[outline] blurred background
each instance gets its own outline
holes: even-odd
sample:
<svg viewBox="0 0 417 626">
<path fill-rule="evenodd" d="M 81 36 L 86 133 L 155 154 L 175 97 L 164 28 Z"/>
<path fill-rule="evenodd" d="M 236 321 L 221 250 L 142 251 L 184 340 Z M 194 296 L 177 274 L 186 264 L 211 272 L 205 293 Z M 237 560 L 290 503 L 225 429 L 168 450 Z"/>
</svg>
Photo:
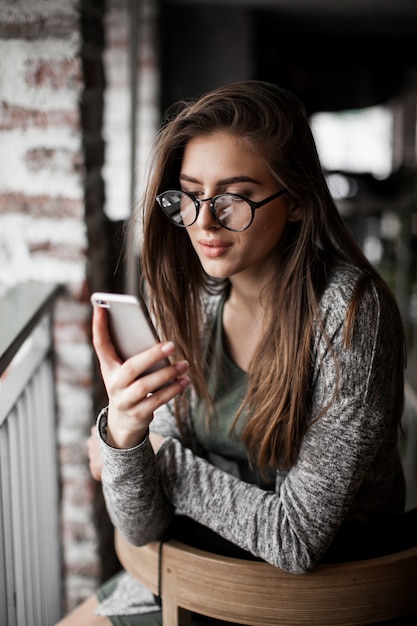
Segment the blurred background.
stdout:
<svg viewBox="0 0 417 626">
<path fill-rule="evenodd" d="M 343 216 L 369 259 L 379 268 L 397 297 L 406 327 L 409 355 L 402 447 L 409 488 L 408 507 L 417 501 L 417 175 L 416 168 L 417 54 L 417 2 L 411 0 L 0 0 L 0 493 L 0 624 L 48 624 L 91 594 L 98 583 L 119 568 L 112 548 L 112 530 L 103 508 L 101 489 L 89 475 L 86 441 L 98 410 L 106 403 L 91 345 L 89 296 L 93 290 L 137 292 L 137 249 L 128 249 L 124 240 L 126 222 L 143 189 L 148 151 L 165 109 L 173 102 L 235 80 L 254 78 L 278 83 L 298 94 L 307 109 L 329 185 Z M 48 373 L 39 384 L 28 371 L 28 363 L 43 360 Z"/>
</svg>

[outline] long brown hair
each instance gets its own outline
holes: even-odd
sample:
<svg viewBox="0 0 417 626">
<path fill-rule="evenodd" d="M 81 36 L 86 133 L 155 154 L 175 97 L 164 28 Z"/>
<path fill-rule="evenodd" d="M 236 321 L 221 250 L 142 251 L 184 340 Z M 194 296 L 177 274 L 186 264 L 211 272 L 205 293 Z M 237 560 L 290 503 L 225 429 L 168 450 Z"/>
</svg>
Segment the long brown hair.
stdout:
<svg viewBox="0 0 417 626">
<path fill-rule="evenodd" d="M 155 203 L 155 196 L 164 190 L 179 188 L 179 176 L 184 147 L 191 138 L 222 130 L 247 140 L 262 157 L 279 184 L 287 189 L 303 208 L 303 220 L 290 226 L 285 249 L 276 265 L 275 274 L 263 296 L 266 309 L 264 336 L 257 347 L 248 370 L 248 386 L 245 401 L 249 415 L 242 437 L 250 456 L 260 468 L 283 466 L 290 467 L 296 460 L 301 440 L 311 420 L 309 412 L 309 382 L 313 323 L 318 321 L 318 305 L 331 268 L 338 262 L 346 262 L 362 269 L 364 279 L 359 283 L 349 309 L 346 330 L 346 344 L 354 325 L 355 313 L 363 285 L 369 279 L 382 280 L 360 250 L 341 217 L 329 192 L 303 105 L 293 94 L 272 84 L 258 81 L 244 81 L 219 88 L 192 102 L 181 102 L 169 111 L 156 140 L 153 164 L 144 200 L 142 265 L 149 292 L 152 309 L 164 336 L 175 341 L 179 357 L 189 359 L 194 389 L 200 398 L 209 400 L 200 343 L 203 322 L 201 304 L 204 293 L 228 289 L 228 281 L 214 281 L 205 274 L 185 230 L 171 225 Z M 400 375 L 398 387 L 398 420 L 402 409 L 402 379 Z M 400 330 L 402 319 L 394 302 Z"/>
</svg>

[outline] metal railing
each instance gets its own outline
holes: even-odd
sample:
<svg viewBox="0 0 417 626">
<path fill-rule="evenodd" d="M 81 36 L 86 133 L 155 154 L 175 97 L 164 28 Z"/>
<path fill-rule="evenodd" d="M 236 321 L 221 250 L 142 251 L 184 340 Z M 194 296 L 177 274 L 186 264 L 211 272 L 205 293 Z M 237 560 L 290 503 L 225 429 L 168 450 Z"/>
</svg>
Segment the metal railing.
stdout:
<svg viewBox="0 0 417 626">
<path fill-rule="evenodd" d="M 53 301 L 57 293 L 57 286 L 30 282 L 20 285 L 0 297 L 0 624 L 6 626 L 49 626 L 56 622 L 61 614 L 62 581 L 59 524 L 59 490 L 56 433 L 56 412 L 53 375 L 51 322 Z"/>
</svg>

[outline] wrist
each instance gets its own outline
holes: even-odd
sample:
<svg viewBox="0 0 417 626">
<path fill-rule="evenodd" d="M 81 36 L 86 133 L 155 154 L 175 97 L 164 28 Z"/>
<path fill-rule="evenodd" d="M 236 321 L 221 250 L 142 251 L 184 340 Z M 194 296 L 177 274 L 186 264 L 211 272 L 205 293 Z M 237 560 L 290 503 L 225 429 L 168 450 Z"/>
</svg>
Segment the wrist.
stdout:
<svg viewBox="0 0 417 626">
<path fill-rule="evenodd" d="M 142 443 L 146 438 L 148 434 L 148 428 L 133 432 L 129 431 L 125 432 L 118 432 L 121 430 L 112 428 L 109 417 L 109 407 L 107 406 L 100 411 L 97 420 L 98 431 L 101 438 L 106 444 L 114 448 L 123 449 L 127 449 L 132 448 Z"/>
<path fill-rule="evenodd" d="M 107 431 L 107 444 L 114 448 L 123 449 L 128 449 L 133 448 L 142 443 L 145 439 L 148 433 L 148 429 L 132 432 L 129 431 L 125 432 L 121 431 L 120 428 L 113 430 L 108 424 Z"/>
</svg>

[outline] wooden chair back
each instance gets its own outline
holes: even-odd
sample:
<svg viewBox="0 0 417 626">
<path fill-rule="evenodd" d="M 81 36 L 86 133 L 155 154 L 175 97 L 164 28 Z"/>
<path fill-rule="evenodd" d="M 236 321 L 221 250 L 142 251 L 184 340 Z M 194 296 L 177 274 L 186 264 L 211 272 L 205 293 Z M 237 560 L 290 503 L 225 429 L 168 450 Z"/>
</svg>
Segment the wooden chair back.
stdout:
<svg viewBox="0 0 417 626">
<path fill-rule="evenodd" d="M 252 561 L 220 556 L 194 548 L 174 540 L 163 543 L 155 542 L 142 547 L 134 547 L 116 530 L 116 551 L 123 567 L 162 599 L 163 626 L 190 626 L 192 612 L 248 626 L 347 626 L 371 624 L 417 612 L 417 546 L 386 556 L 345 563 L 323 564 L 306 574 L 291 574 L 264 562 Z"/>
</svg>

